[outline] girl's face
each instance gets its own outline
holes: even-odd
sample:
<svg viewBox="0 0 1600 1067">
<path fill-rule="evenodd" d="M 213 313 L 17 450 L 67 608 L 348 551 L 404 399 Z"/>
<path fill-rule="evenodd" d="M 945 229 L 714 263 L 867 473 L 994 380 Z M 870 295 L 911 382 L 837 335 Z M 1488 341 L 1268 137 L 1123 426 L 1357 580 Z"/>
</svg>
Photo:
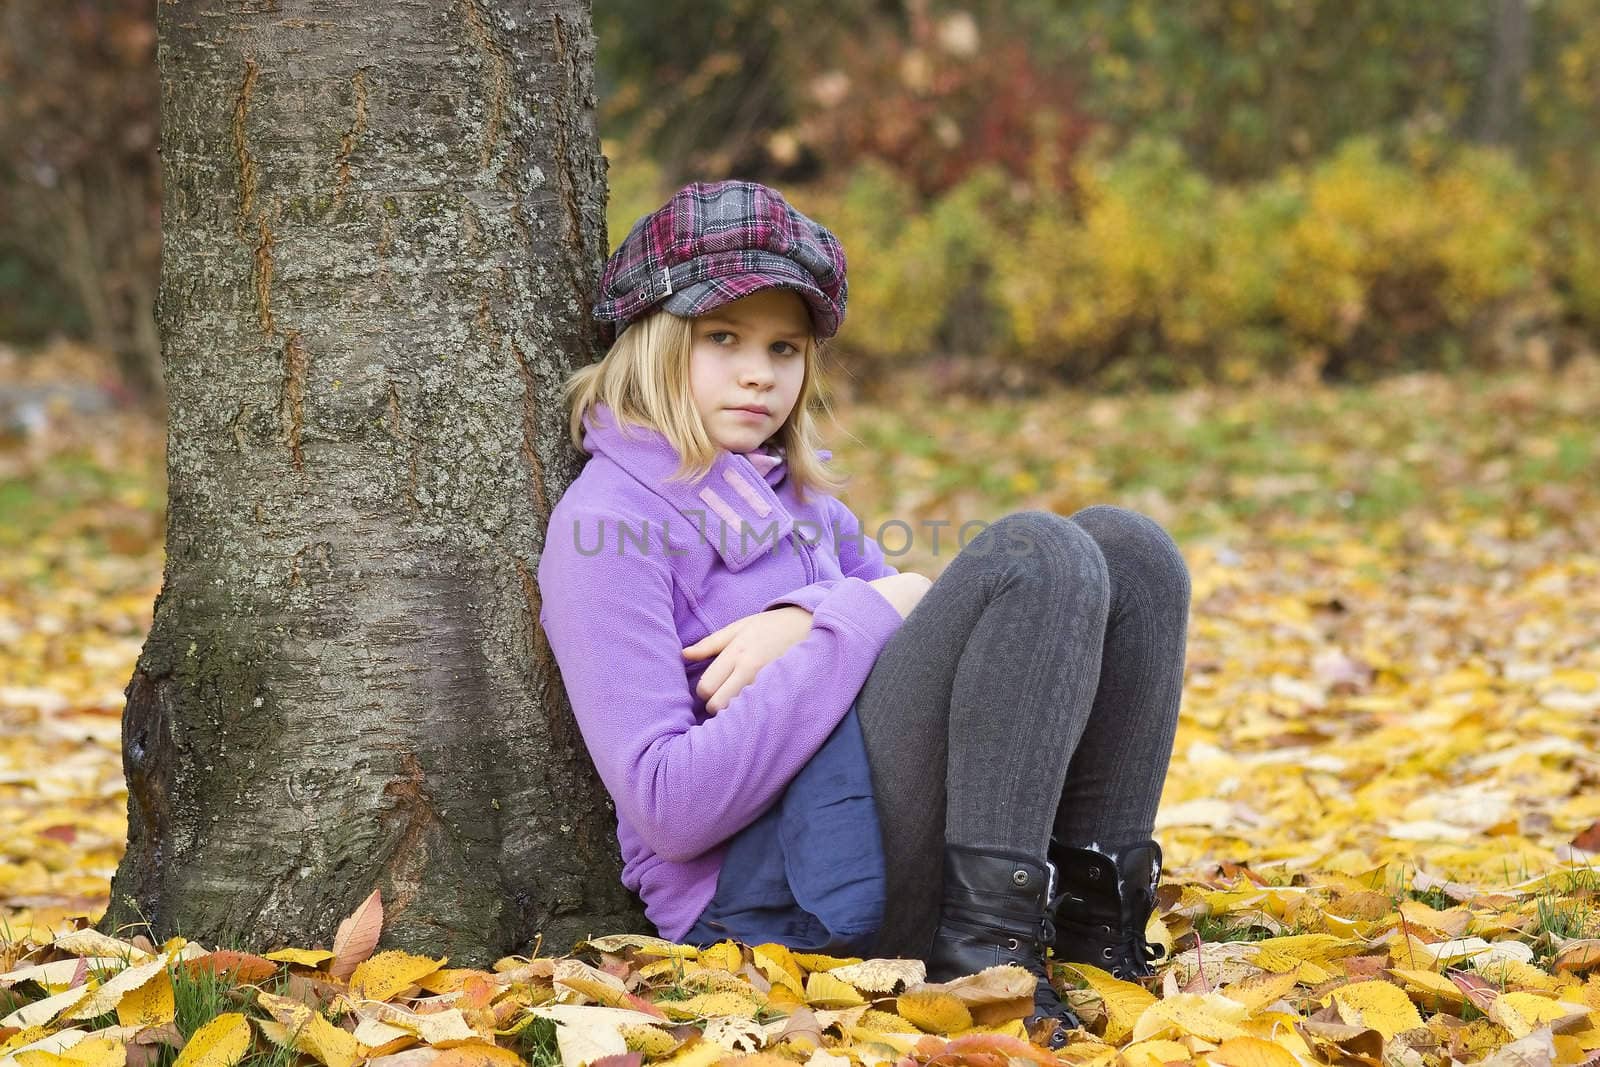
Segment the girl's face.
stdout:
<svg viewBox="0 0 1600 1067">
<path fill-rule="evenodd" d="M 781 428 L 798 399 L 805 372 L 804 349 L 812 327 L 803 301 L 792 289 L 764 289 L 693 319 L 690 379 L 693 401 L 711 440 L 719 447 L 732 452 L 752 452 Z"/>
</svg>

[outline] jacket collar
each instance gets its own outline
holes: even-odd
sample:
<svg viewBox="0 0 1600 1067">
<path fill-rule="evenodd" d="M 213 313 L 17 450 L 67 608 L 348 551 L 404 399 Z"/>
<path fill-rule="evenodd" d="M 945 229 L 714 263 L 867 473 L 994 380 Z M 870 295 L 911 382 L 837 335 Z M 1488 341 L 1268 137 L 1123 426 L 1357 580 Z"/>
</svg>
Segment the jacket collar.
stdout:
<svg viewBox="0 0 1600 1067">
<path fill-rule="evenodd" d="M 720 448 L 710 471 L 699 480 L 684 483 L 667 480 L 679 465 L 679 453 L 659 430 L 630 424 L 625 428 L 618 426 L 609 405 L 597 402 L 584 419 L 583 447 L 589 454 L 604 455 L 682 514 L 694 536 L 704 536 L 732 572 L 740 571 L 757 557 L 788 537 L 794 520 L 775 492 L 788 472 L 782 454 L 775 446 L 749 453 L 736 453 Z M 826 461 L 833 453 L 821 449 L 817 455 Z"/>
</svg>

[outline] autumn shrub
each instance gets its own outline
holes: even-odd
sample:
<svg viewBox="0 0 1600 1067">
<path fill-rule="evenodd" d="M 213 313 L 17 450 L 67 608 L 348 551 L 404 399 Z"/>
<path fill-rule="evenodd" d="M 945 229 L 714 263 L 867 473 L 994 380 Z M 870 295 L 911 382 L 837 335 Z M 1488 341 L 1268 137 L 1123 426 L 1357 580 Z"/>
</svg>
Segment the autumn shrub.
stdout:
<svg viewBox="0 0 1600 1067">
<path fill-rule="evenodd" d="M 1540 194 L 1552 207 L 1546 221 L 1546 238 L 1552 282 L 1567 316 L 1595 335 L 1600 335 L 1600 216 L 1593 207 L 1600 197 L 1600 168 L 1592 167 L 1581 171 L 1556 170 L 1546 177 Z"/>
<path fill-rule="evenodd" d="M 1278 289 L 1288 253 L 1282 234 L 1302 210 L 1303 200 L 1292 182 L 1281 179 L 1245 187 L 1218 187 L 1210 206 L 1212 223 L 1206 267 L 1192 280 L 1199 316 L 1189 322 L 1189 329 L 1173 334 L 1186 345 L 1179 354 L 1188 372 L 1186 376 L 1175 367 L 1170 377 L 1243 382 L 1264 374 L 1280 374 L 1293 369 L 1295 348 L 1285 340 L 1284 316 L 1278 302 Z"/>
<path fill-rule="evenodd" d="M 1563 314 L 1593 328 L 1600 320 L 1600 226 L 1571 193 L 1537 181 L 1504 153 L 1472 145 L 1386 156 L 1372 140 L 1354 139 L 1314 165 L 1249 183 L 1217 184 L 1192 167 L 1176 141 L 1138 137 L 1113 153 L 1091 148 L 1064 160 L 1048 150 L 1035 154 L 1031 181 L 996 166 L 978 167 L 951 188 L 929 198 L 889 163 L 866 159 L 836 186 L 786 188 L 791 201 L 838 232 L 850 261 L 849 312 L 837 345 L 858 376 L 931 357 L 959 357 L 1029 368 L 1034 374 L 1110 387 L 1137 384 L 1172 386 L 1298 374 L 1353 380 L 1396 370 L 1484 366 L 1525 360 L 1529 330 L 1547 329 Z M 641 177 L 648 169 L 613 164 L 614 189 L 628 212 L 643 213 L 669 192 Z M 1066 166 L 1071 180 L 1045 179 Z M 613 214 L 613 245 L 623 232 Z"/>
<path fill-rule="evenodd" d="M 1531 288 L 1541 253 L 1535 235 L 1539 206 L 1530 182 L 1503 154 L 1464 146 L 1439 163 L 1405 165 L 1382 158 L 1374 142 L 1358 138 L 1302 177 L 1304 209 L 1283 234 L 1285 256 L 1276 298 L 1291 343 L 1305 346 L 1341 376 L 1462 359 L 1461 331 L 1480 324 L 1498 302 Z"/>
<path fill-rule="evenodd" d="M 980 285 L 992 257 L 991 207 L 1006 195 L 1007 181 L 996 167 L 979 170 L 945 194 L 920 207 L 914 189 L 886 165 L 869 161 L 858 167 L 839 195 L 828 198 L 795 196 L 796 204 L 834 228 L 847 250 L 850 282 L 849 309 L 839 344 L 848 351 L 890 361 L 934 353 L 960 342 L 982 345 L 993 343 Z"/>
<path fill-rule="evenodd" d="M 1185 166 L 1180 149 L 1169 141 L 1139 140 L 1114 159 L 1085 159 L 1077 168 L 1079 195 L 1038 195 L 1020 231 L 992 244 L 994 271 L 987 291 L 1008 324 L 1007 346 L 1016 357 L 1060 369 L 1075 378 L 1092 376 L 1118 360 L 1148 366 L 1202 339 L 1207 332 L 1200 291 L 1192 283 L 1206 268 L 1214 191 L 1210 181 Z"/>
<path fill-rule="evenodd" d="M 1600 218 L 1588 211 L 1576 211 L 1568 218 L 1554 251 L 1559 258 L 1557 264 L 1568 300 L 1567 306 L 1575 316 L 1593 331 L 1600 333 Z"/>
</svg>

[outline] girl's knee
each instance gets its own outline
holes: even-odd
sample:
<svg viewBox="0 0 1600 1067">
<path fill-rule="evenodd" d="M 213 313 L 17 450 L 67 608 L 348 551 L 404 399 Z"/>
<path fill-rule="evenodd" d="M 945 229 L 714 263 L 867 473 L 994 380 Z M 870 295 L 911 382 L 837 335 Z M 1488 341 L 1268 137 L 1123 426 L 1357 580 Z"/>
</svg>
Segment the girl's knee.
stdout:
<svg viewBox="0 0 1600 1067">
<path fill-rule="evenodd" d="M 1098 504 L 1081 509 L 1070 517 L 1070 521 L 1086 531 L 1096 541 L 1104 555 L 1112 560 L 1127 560 L 1126 568 L 1153 577 L 1176 590 L 1186 604 L 1191 594 L 1191 576 L 1186 562 L 1174 539 L 1157 521 L 1139 512 L 1118 505 Z"/>
<path fill-rule="evenodd" d="M 1106 562 L 1099 547 L 1088 531 L 1056 513 L 1040 509 L 1028 509 L 1010 513 L 991 524 L 982 535 L 989 541 L 979 552 L 997 560 L 1016 560 L 1018 572 L 1028 579 L 1053 582 L 1064 579 L 1080 583 L 1108 584 L 1109 578 Z"/>
</svg>

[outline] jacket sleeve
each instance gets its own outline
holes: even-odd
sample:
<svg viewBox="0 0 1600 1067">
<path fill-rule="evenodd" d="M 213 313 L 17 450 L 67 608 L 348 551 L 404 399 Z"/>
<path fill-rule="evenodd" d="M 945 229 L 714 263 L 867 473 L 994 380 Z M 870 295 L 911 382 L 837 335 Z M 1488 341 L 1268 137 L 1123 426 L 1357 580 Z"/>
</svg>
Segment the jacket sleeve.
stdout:
<svg viewBox="0 0 1600 1067">
<path fill-rule="evenodd" d="M 892 604 L 862 579 L 843 579 L 818 599 L 809 634 L 761 671 L 720 713 L 697 722 L 704 705 L 691 689 L 674 618 L 671 573 L 664 558 L 635 550 L 582 555 L 564 538 L 549 537 L 537 571 L 542 603 L 540 616 L 584 741 L 617 810 L 655 853 L 673 862 L 690 859 L 721 843 L 762 814 L 824 742 L 848 710 L 884 644 L 903 620 Z"/>
<path fill-rule="evenodd" d="M 829 534 L 836 549 L 841 569 L 846 577 L 854 577 L 869 581 L 899 573 L 896 568 L 889 565 L 877 543 L 863 533 L 859 520 L 843 502 L 831 496 L 826 507 L 834 528 Z M 762 610 L 789 605 L 799 606 L 814 614 L 817 606 L 838 583 L 839 579 L 823 579 L 776 598 L 764 606 Z"/>
</svg>

